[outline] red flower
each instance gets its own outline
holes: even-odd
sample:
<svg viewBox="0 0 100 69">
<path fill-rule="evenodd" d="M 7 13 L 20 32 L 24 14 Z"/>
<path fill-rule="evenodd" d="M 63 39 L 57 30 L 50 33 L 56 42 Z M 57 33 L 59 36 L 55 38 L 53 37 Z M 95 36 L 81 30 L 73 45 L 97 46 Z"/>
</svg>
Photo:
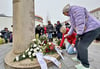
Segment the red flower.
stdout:
<svg viewBox="0 0 100 69">
<path fill-rule="evenodd" d="M 52 43 L 51 44 L 52 46 L 56 46 Z"/>
<path fill-rule="evenodd" d="M 46 47 L 45 51 L 46 50 L 45 52 L 47 53 L 50 52 Z"/>
<path fill-rule="evenodd" d="M 54 46 L 49 46 L 50 50 L 54 50 Z"/>
<path fill-rule="evenodd" d="M 47 41 L 45 39 L 44 43 L 47 44 Z"/>
</svg>

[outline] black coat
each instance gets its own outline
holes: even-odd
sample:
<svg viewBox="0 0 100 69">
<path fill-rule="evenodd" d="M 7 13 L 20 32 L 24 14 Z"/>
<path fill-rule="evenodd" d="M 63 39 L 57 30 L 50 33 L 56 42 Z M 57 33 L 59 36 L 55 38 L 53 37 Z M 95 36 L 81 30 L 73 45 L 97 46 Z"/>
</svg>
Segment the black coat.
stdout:
<svg viewBox="0 0 100 69">
<path fill-rule="evenodd" d="M 35 33 L 38 34 L 42 33 L 41 32 L 41 26 L 37 26 L 35 29 Z"/>
<path fill-rule="evenodd" d="M 56 26 L 56 30 L 59 34 L 60 30 L 60 29 L 62 26 L 63 25 L 59 24 Z"/>
</svg>

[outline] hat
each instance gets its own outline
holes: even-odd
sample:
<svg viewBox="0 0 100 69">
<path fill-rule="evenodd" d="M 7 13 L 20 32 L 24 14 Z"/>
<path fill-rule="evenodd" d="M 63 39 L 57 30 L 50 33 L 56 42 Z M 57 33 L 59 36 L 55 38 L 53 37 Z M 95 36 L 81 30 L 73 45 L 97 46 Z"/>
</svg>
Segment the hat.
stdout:
<svg viewBox="0 0 100 69">
<path fill-rule="evenodd" d="M 70 7 L 70 4 L 67 4 L 63 9 L 63 13 L 66 12 L 68 12 Z"/>
</svg>

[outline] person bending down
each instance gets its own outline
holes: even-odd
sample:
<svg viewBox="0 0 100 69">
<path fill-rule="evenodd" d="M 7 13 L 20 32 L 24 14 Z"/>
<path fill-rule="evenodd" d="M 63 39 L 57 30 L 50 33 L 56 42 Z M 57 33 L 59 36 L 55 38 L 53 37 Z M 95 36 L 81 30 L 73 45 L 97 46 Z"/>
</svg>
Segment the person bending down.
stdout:
<svg viewBox="0 0 100 69">
<path fill-rule="evenodd" d="M 77 34 L 77 38 L 75 48 L 76 46 L 77 52 L 77 59 L 79 59 L 81 63 L 82 64 L 79 64 L 75 66 L 76 68 L 80 67 L 80 69 L 90 69 L 90 65 L 88 59 L 88 48 L 92 42 L 100 33 L 100 21 L 98 20 L 89 13 L 86 8 L 78 6 L 73 6 L 75 5 L 71 6 L 68 4 L 63 8 L 63 13 L 65 16 L 69 16 L 70 18 L 71 26 L 70 30 L 66 36 L 66 37 L 72 34 L 73 30 L 75 29 Z"/>
<path fill-rule="evenodd" d="M 63 35 L 62 34 L 62 39 L 60 45 L 61 48 L 63 44 L 65 39 L 67 39 L 68 43 L 68 46 L 66 43 L 66 50 L 68 53 L 68 54 L 72 55 L 70 54 L 75 54 L 76 52 L 76 48 L 74 47 L 76 39 L 76 33 L 74 31 L 72 35 L 65 37 L 63 36 L 66 35 L 68 33 L 69 29 L 69 28 L 64 27 L 66 26 L 62 26 L 60 30 Z"/>
</svg>

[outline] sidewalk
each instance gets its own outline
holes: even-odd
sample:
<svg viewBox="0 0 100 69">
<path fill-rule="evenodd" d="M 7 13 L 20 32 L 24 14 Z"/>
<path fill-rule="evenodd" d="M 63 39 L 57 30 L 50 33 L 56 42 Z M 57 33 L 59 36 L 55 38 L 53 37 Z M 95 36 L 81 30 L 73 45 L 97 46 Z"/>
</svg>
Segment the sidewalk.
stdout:
<svg viewBox="0 0 100 69">
<path fill-rule="evenodd" d="M 90 45 L 89 50 L 89 60 L 91 68 L 92 69 L 100 69 L 100 54 L 99 56 L 100 52 L 100 43 L 94 43 L 94 42 Z M 62 68 L 60 69 L 75 69 L 75 67 L 73 67 L 77 64 L 79 64 L 71 59 L 71 58 L 77 55 L 68 55 L 65 50 L 63 50 L 64 52 L 64 58 L 66 59 L 62 60 L 61 58 L 60 62 L 62 63 Z M 12 46 L 13 45 L 9 43 L 9 44 L 0 45 L 0 69 L 5 69 L 4 66 L 4 58 L 7 53 L 11 50 Z M 51 68 L 50 66 L 49 69 L 58 69 L 54 64 Z"/>
<path fill-rule="evenodd" d="M 0 45 L 0 69 L 5 69 L 4 66 L 4 58 L 9 51 L 11 50 L 12 46 L 12 45 L 13 44 L 10 43 L 6 44 Z"/>
</svg>

